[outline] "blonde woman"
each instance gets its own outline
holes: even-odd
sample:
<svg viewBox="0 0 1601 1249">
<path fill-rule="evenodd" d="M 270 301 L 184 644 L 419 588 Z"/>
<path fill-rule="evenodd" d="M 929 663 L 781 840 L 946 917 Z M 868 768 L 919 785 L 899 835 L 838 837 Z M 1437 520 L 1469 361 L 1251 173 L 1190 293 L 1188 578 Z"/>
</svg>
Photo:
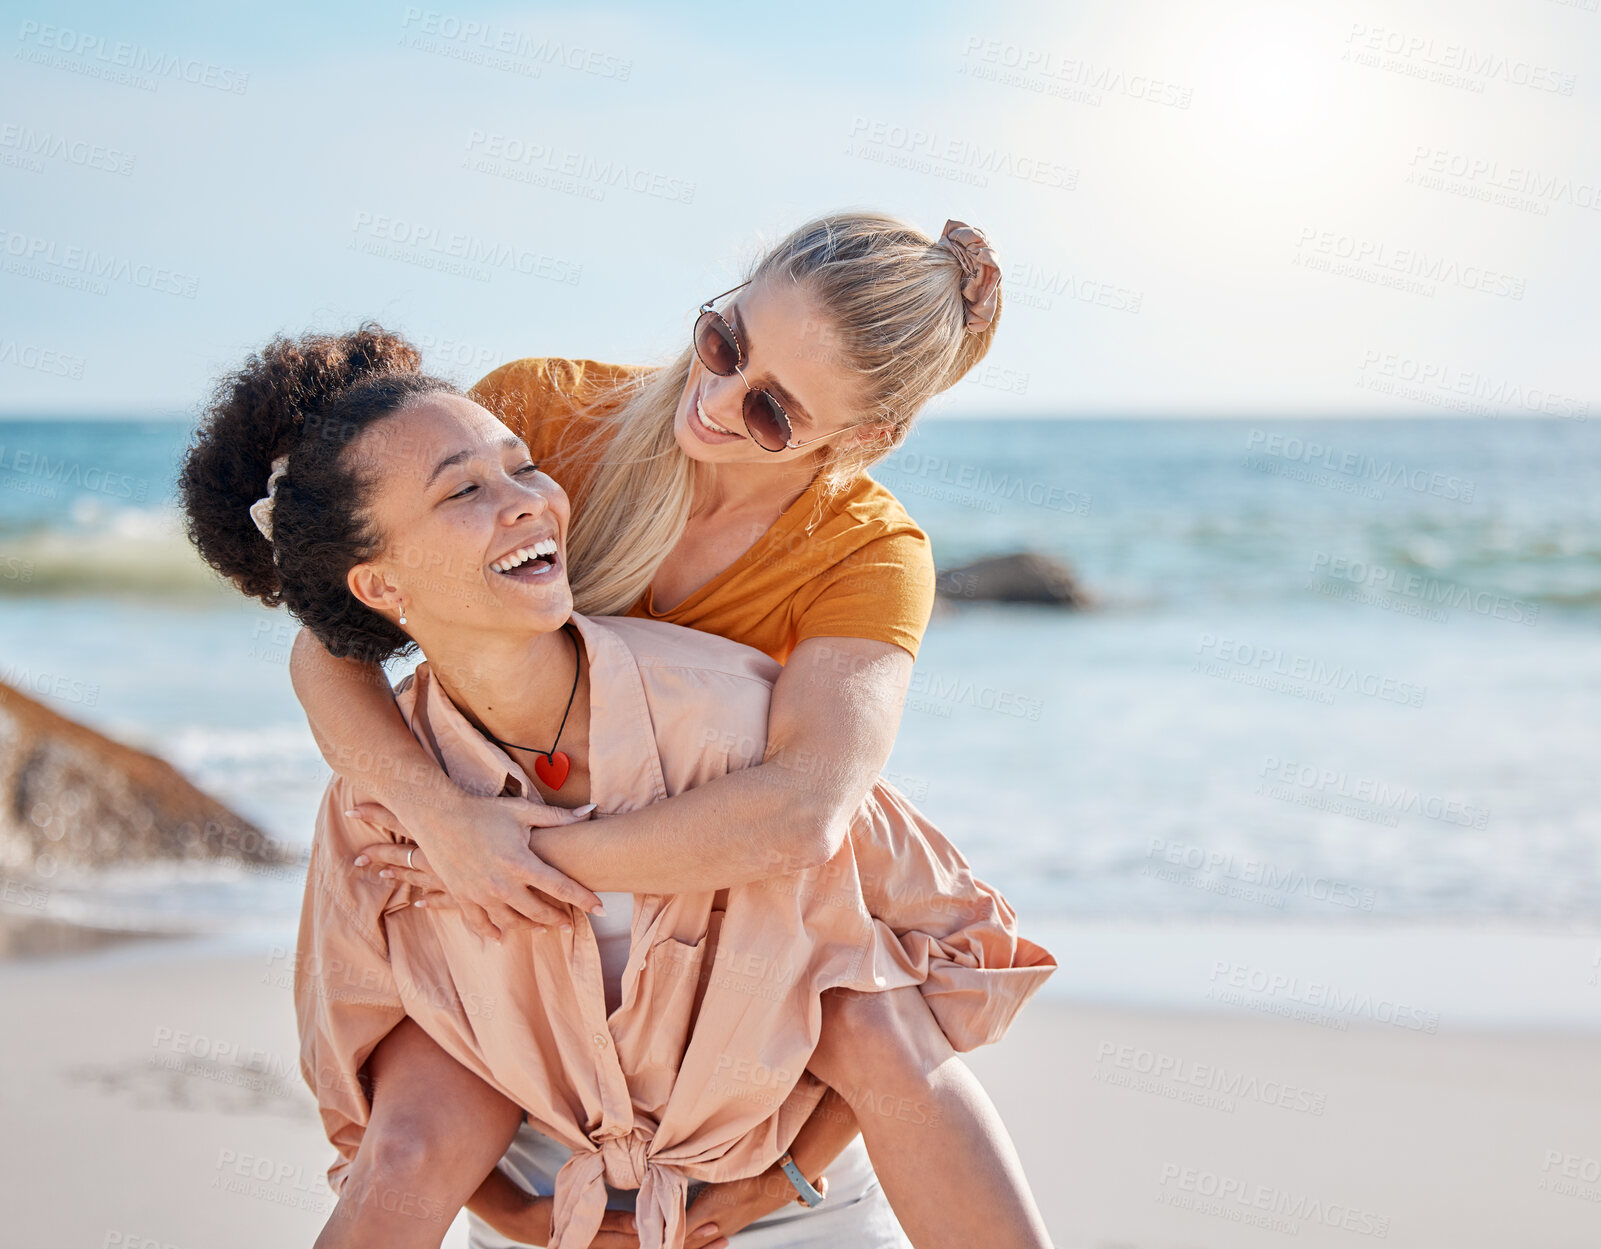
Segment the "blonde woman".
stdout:
<svg viewBox="0 0 1601 1249">
<path fill-rule="evenodd" d="M 913 663 L 932 604 L 932 562 L 926 537 L 866 469 L 900 443 L 926 401 L 957 382 L 989 349 L 1000 307 L 999 265 L 980 232 L 952 221 L 938 240 L 880 214 L 840 214 L 803 225 L 763 258 L 729 305 L 702 304 L 691 346 L 667 367 L 650 370 L 573 361 L 521 360 L 488 376 L 473 393 L 525 440 L 535 460 L 567 486 L 575 504 L 571 552 L 574 601 L 585 614 L 627 613 L 680 623 L 754 646 L 780 662 L 762 760 L 642 809 L 584 826 L 584 839 L 551 825 L 569 818 L 545 803 L 457 792 L 405 726 L 379 671 L 329 657 L 305 631 L 295 644 L 294 681 L 329 764 L 358 789 L 384 799 L 357 810 L 422 849 L 402 854 L 375 847 L 368 856 L 404 882 L 425 888 L 441 883 L 480 934 L 562 922 L 569 913 L 538 895 L 593 910 L 600 900 L 572 878 L 602 880 L 609 864 L 631 863 L 639 890 L 667 892 L 739 885 L 828 862 L 890 753 Z M 1048 1243 L 1005 1131 L 983 1091 L 950 1049 L 918 992 L 898 990 L 854 998 L 829 995 L 813 1071 L 860 1110 L 865 1089 L 937 1110 L 937 1115 L 857 1114 L 877 1179 L 916 1246 Z M 372 1056 L 389 1086 L 417 1091 L 407 1129 L 419 1140 L 448 1140 L 449 1125 L 428 1122 L 429 1090 L 451 1085 L 451 1068 L 420 1039 L 399 1028 Z M 690 1246 L 708 1245 L 782 1199 L 735 1183 L 699 1195 L 716 1226 L 690 1210 Z M 520 746 L 550 804 L 562 804 L 556 742 Z M 846 1115 L 815 1155 L 825 1166 L 855 1132 Z M 402 1157 L 388 1175 L 403 1188 L 412 1158 Z"/>
</svg>

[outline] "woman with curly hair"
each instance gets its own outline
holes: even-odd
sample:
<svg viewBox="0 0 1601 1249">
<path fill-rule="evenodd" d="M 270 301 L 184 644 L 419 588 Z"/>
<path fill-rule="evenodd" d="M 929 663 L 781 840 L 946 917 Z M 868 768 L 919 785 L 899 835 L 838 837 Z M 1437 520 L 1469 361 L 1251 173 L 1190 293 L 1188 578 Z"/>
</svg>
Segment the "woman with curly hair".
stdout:
<svg viewBox="0 0 1601 1249">
<path fill-rule="evenodd" d="M 575 361 L 521 360 L 486 377 L 473 392 L 526 440 L 537 460 L 573 488 L 573 590 L 580 609 L 675 621 L 754 645 L 780 662 L 765 745 L 749 762 L 644 809 L 614 814 L 596 826 L 601 863 L 629 862 L 650 873 L 648 889 L 731 886 L 825 863 L 839 848 L 893 741 L 913 659 L 932 604 L 932 565 L 926 537 L 864 469 L 903 440 L 917 411 L 984 357 L 999 313 L 999 265 L 979 232 L 952 222 L 938 241 L 888 217 L 843 213 L 799 228 L 760 262 L 732 305 L 703 304 L 691 347 L 667 368 L 648 370 Z M 385 804 L 356 807 L 385 831 L 423 848 L 373 849 L 373 864 L 420 888 L 444 884 L 478 933 L 562 922 L 561 902 L 592 909 L 598 899 L 571 879 L 602 880 L 580 868 L 562 815 L 540 801 L 469 793 L 447 780 L 409 732 L 376 668 L 331 657 L 304 632 L 295 649 L 295 682 L 331 767 Z M 900 1219 L 917 1244 L 1044 1243 L 1042 1228 L 992 1106 L 940 1037 L 919 993 L 826 997 L 823 1041 L 810 1068 L 823 1075 L 837 1056 L 903 1063 L 875 1079 L 926 1105 L 935 1089 L 951 1103 L 936 1129 L 885 1114 L 862 1126 L 868 1154 Z M 701 1195 L 724 1229 L 775 1200 L 749 1187 Z M 538 1188 L 538 1135 L 525 1129 L 504 1168 Z M 545 744 L 518 756 L 535 765 L 540 796 L 561 805 L 569 792 L 538 769 Z M 872 1182 L 859 1147 L 828 1174 Z M 399 1027 L 374 1056 L 376 1068 L 414 1037 Z M 478 1227 L 478 1244 L 502 1244 Z M 941 1150 L 918 1148 L 937 1135 Z"/>
</svg>

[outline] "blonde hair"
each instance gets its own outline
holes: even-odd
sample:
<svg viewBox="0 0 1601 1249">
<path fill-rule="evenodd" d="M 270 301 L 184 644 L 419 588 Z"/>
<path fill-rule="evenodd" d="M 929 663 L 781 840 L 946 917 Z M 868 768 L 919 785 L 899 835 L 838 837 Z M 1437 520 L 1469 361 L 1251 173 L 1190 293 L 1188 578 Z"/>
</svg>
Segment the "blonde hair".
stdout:
<svg viewBox="0 0 1601 1249">
<path fill-rule="evenodd" d="M 961 291 L 965 275 L 954 253 L 918 229 L 886 214 L 846 211 L 803 224 L 766 253 L 748 275 L 752 283 L 788 281 L 803 287 L 821 312 L 825 324 L 815 328 L 833 364 L 855 379 L 860 424 L 887 424 L 889 436 L 867 443 L 819 450 L 816 524 L 824 501 L 841 492 L 904 441 L 918 412 L 935 396 L 959 382 L 988 352 L 1001 312 L 981 332 L 968 333 Z M 628 381 L 596 403 L 611 411 L 574 451 L 594 465 L 568 538 L 574 606 L 588 615 L 625 613 L 650 585 L 658 568 L 683 533 L 692 501 L 695 463 L 679 447 L 673 430 L 677 408 L 689 375 L 694 351 L 688 347 L 668 365 Z"/>
</svg>

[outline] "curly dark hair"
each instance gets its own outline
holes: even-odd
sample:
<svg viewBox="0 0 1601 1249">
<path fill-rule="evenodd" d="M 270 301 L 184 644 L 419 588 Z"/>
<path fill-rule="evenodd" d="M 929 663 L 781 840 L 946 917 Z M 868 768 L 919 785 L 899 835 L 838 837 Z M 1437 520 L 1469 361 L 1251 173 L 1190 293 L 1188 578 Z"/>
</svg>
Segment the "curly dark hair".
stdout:
<svg viewBox="0 0 1601 1249">
<path fill-rule="evenodd" d="M 433 393 L 461 394 L 453 384 L 420 372 L 420 351 L 404 338 L 369 322 L 350 334 L 277 337 L 217 385 L 187 449 L 178 479 L 187 535 L 207 563 L 245 593 L 269 606 L 284 604 L 334 655 L 378 663 L 415 645 L 398 626 L 356 600 L 345 580 L 350 568 L 378 554 L 382 539 L 364 515 L 373 481 L 343 452 L 366 428 L 391 415 L 415 397 Z M 249 513 L 249 506 L 264 495 L 273 459 L 287 453 L 289 464 L 274 493 L 271 543 L 259 532 Z"/>
</svg>

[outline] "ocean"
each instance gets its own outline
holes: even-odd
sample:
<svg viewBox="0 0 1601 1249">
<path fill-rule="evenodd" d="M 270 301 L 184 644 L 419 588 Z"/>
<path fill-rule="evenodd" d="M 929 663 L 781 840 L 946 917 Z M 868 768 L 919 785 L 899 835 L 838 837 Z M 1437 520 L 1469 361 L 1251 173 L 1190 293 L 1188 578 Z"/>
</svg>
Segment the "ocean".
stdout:
<svg viewBox="0 0 1601 1249">
<path fill-rule="evenodd" d="M 931 536 L 942 568 L 987 554 L 1029 549 L 1066 559 L 1096 604 L 1090 611 L 969 604 L 940 609 L 929 629 L 888 773 L 1027 919 L 1051 925 L 1251 920 L 1378 931 L 1376 924 L 1509 924 L 1540 933 L 1595 931 L 1601 908 L 1601 428 L 1582 420 L 938 420 L 929 420 L 876 472 Z M 185 421 L 0 421 L 0 677 L 106 733 L 155 752 L 278 838 L 304 846 L 326 775 L 287 678 L 293 621 L 220 589 L 188 550 L 172 508 L 174 472 L 188 434 Z M 301 896 L 295 875 L 170 866 L 79 878 L 44 863 L 49 912 L 91 923 L 160 929 L 288 932 Z"/>
</svg>

